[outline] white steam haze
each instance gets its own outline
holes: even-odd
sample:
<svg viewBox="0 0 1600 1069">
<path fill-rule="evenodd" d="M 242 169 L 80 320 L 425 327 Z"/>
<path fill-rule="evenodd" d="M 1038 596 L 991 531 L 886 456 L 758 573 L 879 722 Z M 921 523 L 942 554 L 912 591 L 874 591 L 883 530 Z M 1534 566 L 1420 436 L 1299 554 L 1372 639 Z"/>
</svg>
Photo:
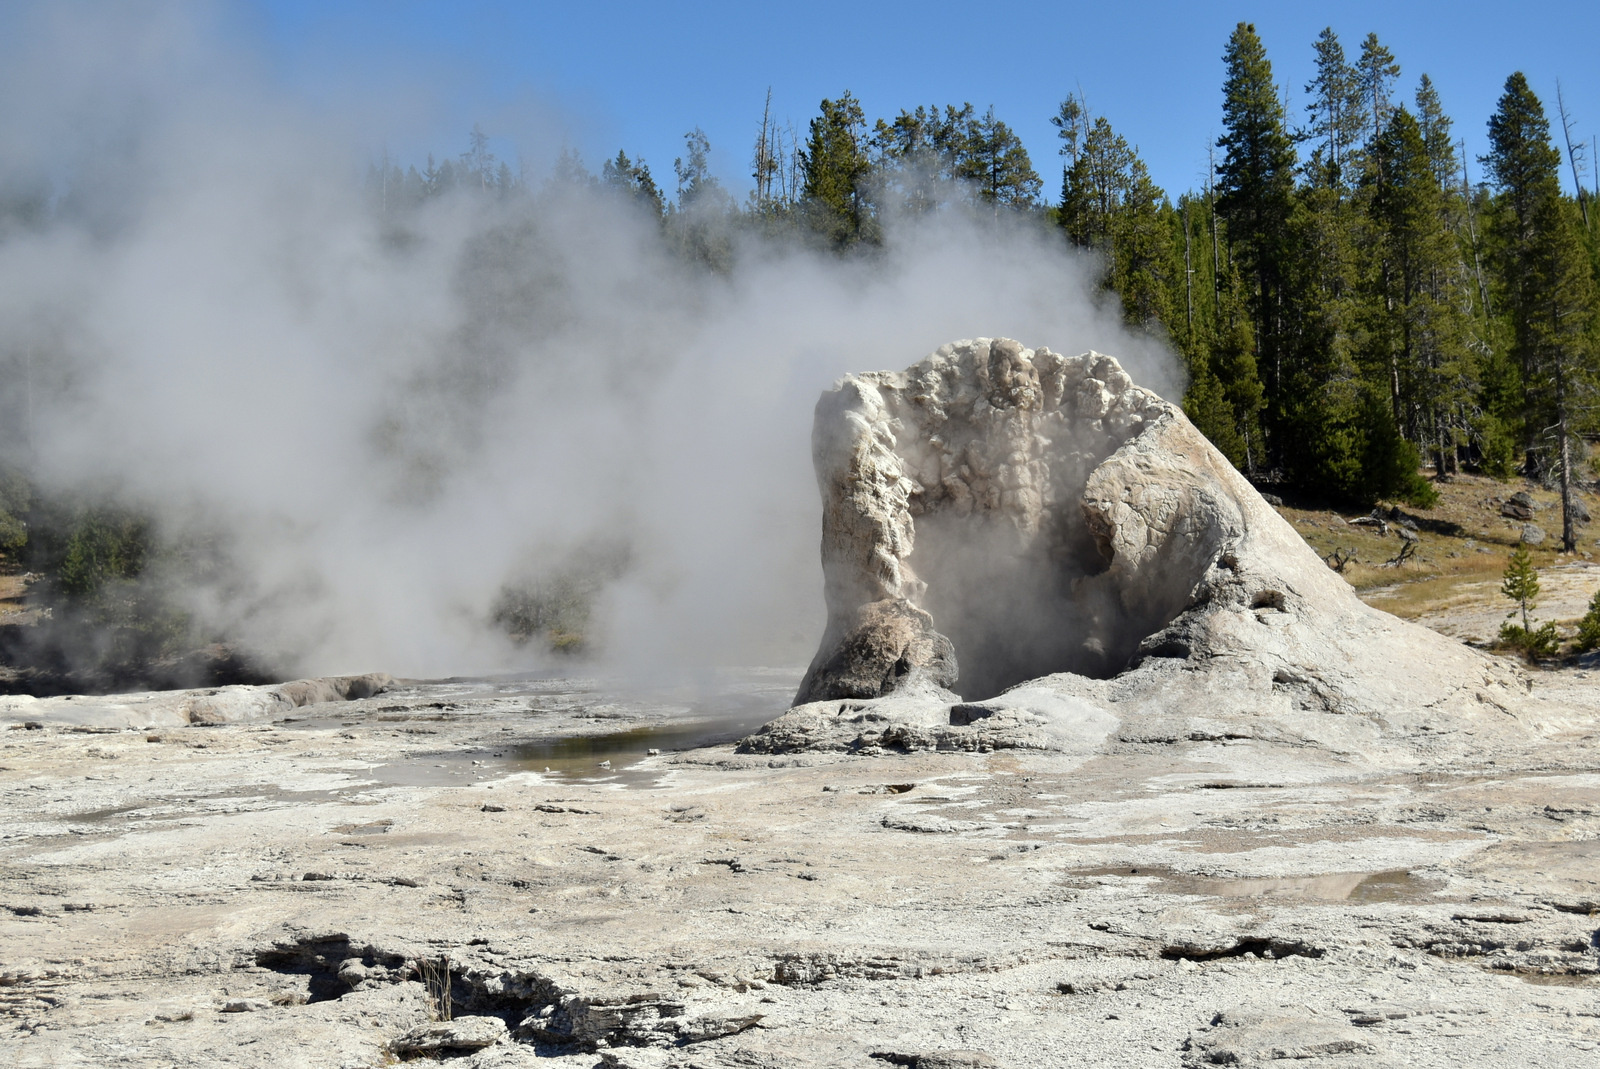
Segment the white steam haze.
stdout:
<svg viewBox="0 0 1600 1069">
<path fill-rule="evenodd" d="M 1155 341 L 1128 333 L 1093 295 L 1091 268 L 1044 227 L 955 210 L 887 224 L 883 254 L 850 260 L 742 235 L 730 273 L 707 273 L 667 250 L 655 222 L 608 192 L 548 184 L 548 145 L 525 163 L 530 196 L 502 201 L 461 194 L 432 199 L 397 222 L 376 209 L 362 182 L 381 145 L 415 141 L 405 103 L 428 96 L 414 85 L 389 112 L 368 92 L 345 108 L 275 88 L 254 58 L 224 46 L 209 9 L 158 5 L 57 6 L 15 15 L 0 61 L 0 175 L 7 195 L 47 181 L 57 202 L 46 223 L 8 224 L 0 242 L 0 352 L 7 457 L 48 489 L 87 489 L 151 511 L 165 528 L 219 531 L 238 570 L 185 594 L 202 618 L 290 673 L 381 671 L 422 677 L 532 666 L 540 652 L 515 646 L 489 624 L 500 586 L 586 544 L 630 544 L 633 564 L 600 606 L 606 657 L 638 671 L 809 655 L 821 632 L 820 508 L 808 442 L 816 396 L 844 372 L 906 367 L 950 339 L 1001 335 L 1070 353 L 1092 348 L 1120 356 L 1138 381 L 1173 397 L 1176 365 Z M 560 128 L 553 105 L 524 128 Z M 671 161 L 652 161 L 659 182 Z"/>
</svg>

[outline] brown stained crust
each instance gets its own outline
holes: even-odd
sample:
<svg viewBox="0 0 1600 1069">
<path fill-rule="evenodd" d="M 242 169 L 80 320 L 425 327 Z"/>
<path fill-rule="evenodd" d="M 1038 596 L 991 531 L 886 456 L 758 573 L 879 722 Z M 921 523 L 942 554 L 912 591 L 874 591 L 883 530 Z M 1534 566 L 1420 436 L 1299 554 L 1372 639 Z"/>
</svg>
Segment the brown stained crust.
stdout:
<svg viewBox="0 0 1600 1069">
<path fill-rule="evenodd" d="M 922 683 L 948 689 L 957 680 L 958 670 L 954 647 L 948 638 L 934 630 L 932 616 L 903 599 L 885 599 L 859 607 L 851 614 L 840 641 L 825 646 L 828 656 L 819 655 L 802 682 L 799 692 L 811 696 L 806 700 L 825 700 L 874 698 Z"/>
</svg>

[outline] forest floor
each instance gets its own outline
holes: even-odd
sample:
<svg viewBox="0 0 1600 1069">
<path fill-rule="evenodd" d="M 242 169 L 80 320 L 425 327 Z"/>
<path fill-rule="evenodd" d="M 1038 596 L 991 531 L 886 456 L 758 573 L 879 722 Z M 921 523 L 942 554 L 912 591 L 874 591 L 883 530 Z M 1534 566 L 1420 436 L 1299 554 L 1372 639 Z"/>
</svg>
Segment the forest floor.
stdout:
<svg viewBox="0 0 1600 1069">
<path fill-rule="evenodd" d="M 28 576 L 20 574 L 0 574 L 0 623 L 19 622 L 26 617 L 29 611 L 25 601 Z"/>
</svg>

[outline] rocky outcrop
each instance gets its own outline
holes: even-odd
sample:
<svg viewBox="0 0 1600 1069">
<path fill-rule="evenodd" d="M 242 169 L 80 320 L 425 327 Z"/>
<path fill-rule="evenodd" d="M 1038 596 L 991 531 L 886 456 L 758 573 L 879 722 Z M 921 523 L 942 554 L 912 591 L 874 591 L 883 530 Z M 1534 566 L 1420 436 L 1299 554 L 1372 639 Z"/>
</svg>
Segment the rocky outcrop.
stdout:
<svg viewBox="0 0 1600 1069">
<path fill-rule="evenodd" d="M 846 376 L 818 403 L 812 448 L 824 502 L 822 553 L 829 621 L 821 646 L 796 696 L 796 709 L 745 744 L 756 751 L 804 748 L 1033 746 L 1053 735 L 1081 736 L 1072 702 L 1142 717 L 1142 731 L 1213 731 L 1337 737 L 1415 731 L 1448 714 L 1505 716 L 1523 687 L 1515 668 L 1365 605 L 1170 402 L 1134 384 L 1115 359 L 1092 352 L 1070 358 L 1005 339 L 948 344 L 906 371 Z M 1006 690 L 1027 681 L 1073 700 L 1018 713 Z M 976 704 L 990 711 L 979 718 L 957 711 Z"/>
<path fill-rule="evenodd" d="M 20 724 L 47 724 L 99 728 L 131 728 L 212 725 L 273 718 L 307 705 L 372 697 L 393 686 L 394 680 L 384 672 L 359 675 L 311 678 L 270 686 L 242 685 L 202 689 L 107 695 L 76 695 L 42 698 L 24 695 L 0 696 L 0 720 Z"/>
</svg>

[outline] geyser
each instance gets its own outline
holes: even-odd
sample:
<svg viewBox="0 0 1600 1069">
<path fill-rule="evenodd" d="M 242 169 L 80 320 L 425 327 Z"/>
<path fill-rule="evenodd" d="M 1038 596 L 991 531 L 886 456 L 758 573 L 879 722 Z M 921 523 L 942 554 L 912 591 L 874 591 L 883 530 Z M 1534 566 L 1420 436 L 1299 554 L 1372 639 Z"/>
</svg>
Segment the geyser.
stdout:
<svg viewBox="0 0 1600 1069">
<path fill-rule="evenodd" d="M 980 700 L 1022 681 L 1062 670 L 1102 678 L 1125 667 L 1143 639 L 1177 616 L 1227 525 L 1211 522 L 1217 509 L 1180 509 L 1195 496 L 1182 485 L 1131 489 L 1119 478 L 1130 458 L 1108 464 L 1133 439 L 1173 421 L 1178 412 L 1154 393 L 1134 385 L 1115 359 L 1095 353 L 1069 357 L 1007 339 L 976 339 L 946 345 L 909 370 L 848 376 L 824 394 L 816 409 L 812 450 L 824 501 L 822 553 L 829 617 L 822 645 L 797 695 L 796 703 L 837 698 L 873 698 L 922 681 Z M 1185 449 L 1182 455 L 1199 469 L 1226 463 L 1210 449 Z"/>
<path fill-rule="evenodd" d="M 749 750 L 1091 746 L 1120 717 L 1136 714 L 1150 738 L 1294 736 L 1360 749 L 1396 733 L 1436 731 L 1513 707 L 1523 683 L 1513 668 L 1364 604 L 1171 402 L 1133 383 L 1115 359 L 1092 352 L 1070 358 L 1003 339 L 948 344 L 908 370 L 847 376 L 824 394 L 816 409 L 812 448 L 824 504 L 822 550 L 828 620 L 823 640 L 790 712 L 743 743 Z"/>
</svg>

